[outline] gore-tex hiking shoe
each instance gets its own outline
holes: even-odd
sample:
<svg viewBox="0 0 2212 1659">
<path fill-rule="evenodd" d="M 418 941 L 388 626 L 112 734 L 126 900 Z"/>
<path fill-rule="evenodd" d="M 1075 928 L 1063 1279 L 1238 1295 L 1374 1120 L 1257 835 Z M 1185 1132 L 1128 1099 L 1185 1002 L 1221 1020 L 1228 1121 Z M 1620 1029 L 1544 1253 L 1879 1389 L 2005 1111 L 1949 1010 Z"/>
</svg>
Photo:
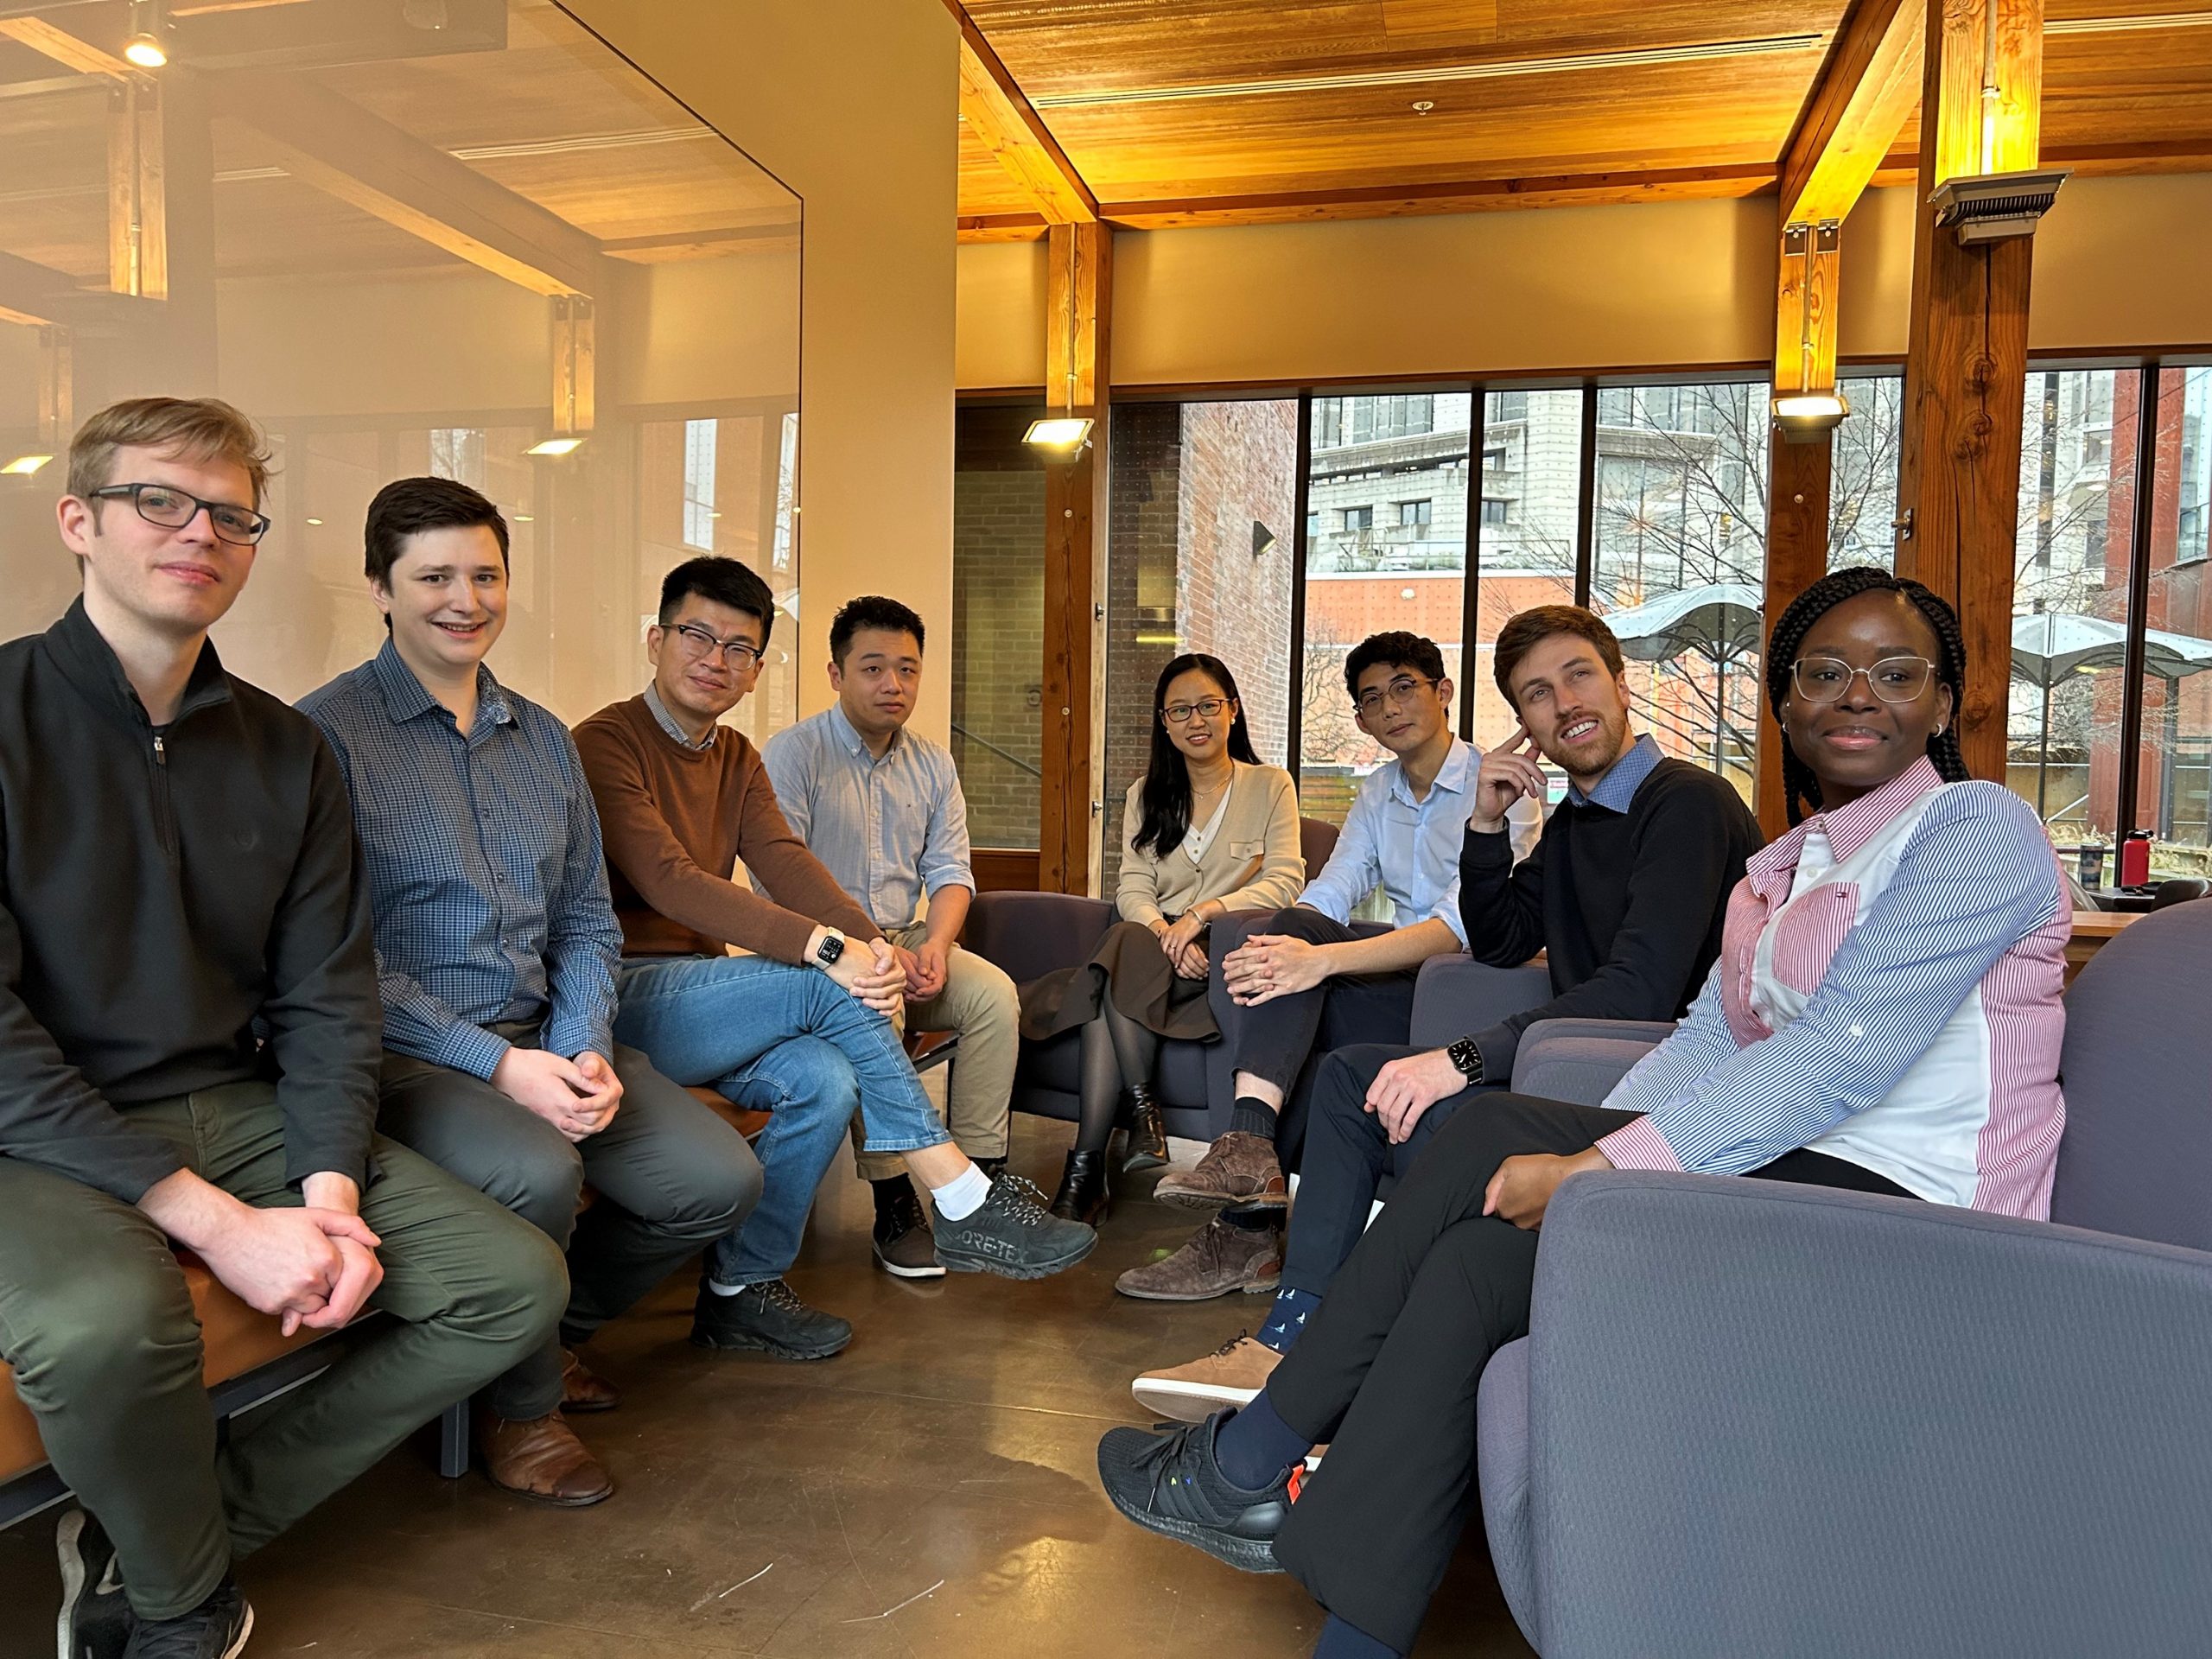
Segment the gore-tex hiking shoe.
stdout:
<svg viewBox="0 0 2212 1659">
<path fill-rule="evenodd" d="M 944 1267 L 954 1272 L 982 1272 L 1020 1280 L 1048 1277 L 1083 1260 L 1095 1246 L 1097 1236 L 1090 1225 L 1051 1215 L 1043 1192 L 1023 1178 L 1005 1173 L 994 1181 L 985 1201 L 967 1217 L 957 1221 L 938 1214 L 936 1223 L 936 1257 Z"/>
</svg>

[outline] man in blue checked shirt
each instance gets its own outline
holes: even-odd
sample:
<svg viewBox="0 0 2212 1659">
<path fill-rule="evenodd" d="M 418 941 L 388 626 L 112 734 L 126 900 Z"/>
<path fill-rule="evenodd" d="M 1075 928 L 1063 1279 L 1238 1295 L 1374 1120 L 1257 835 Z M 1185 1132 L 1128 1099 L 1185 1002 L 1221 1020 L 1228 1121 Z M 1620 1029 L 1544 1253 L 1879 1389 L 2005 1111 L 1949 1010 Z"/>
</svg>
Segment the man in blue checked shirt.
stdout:
<svg viewBox="0 0 2212 1659">
<path fill-rule="evenodd" d="M 611 1035 L 620 935 L 611 905 L 596 810 L 573 743 L 558 718 L 499 684 L 482 662 L 503 627 L 508 599 L 507 525 L 488 499 L 454 480 L 419 477 L 391 483 L 372 502 L 366 521 L 366 575 L 391 636 L 377 656 L 302 702 L 339 757 L 371 876 L 385 1037 L 380 1128 L 525 1217 L 567 1249 L 572 1294 L 557 1337 L 492 1384 L 480 1405 L 479 1430 L 491 1479 L 527 1497 L 571 1507 L 609 1497 L 613 1480 L 564 1421 L 563 1410 L 606 1410 L 619 1396 L 568 1351 L 657 1285 L 678 1262 L 740 1224 L 760 1193 L 760 1167 L 741 1135 Z M 578 1197 L 588 1179 L 600 1199 L 579 1218 Z"/>
<path fill-rule="evenodd" d="M 1154 1188 L 1158 1198 L 1218 1214 L 1173 1256 L 1127 1271 L 1116 1283 L 1122 1294 L 1149 1300 L 1196 1300 L 1232 1291 L 1272 1289 L 1280 1269 L 1280 1224 L 1288 1204 L 1286 1163 L 1295 1164 L 1311 1058 L 1353 1042 L 1407 1042 L 1418 969 L 1428 957 L 1466 950 L 1459 901 L 1459 862 L 1480 758 L 1452 732 L 1455 693 L 1435 643 L 1406 631 L 1370 635 L 1346 656 L 1344 679 L 1359 728 L 1393 757 L 1363 780 L 1329 861 L 1294 906 L 1263 920 L 1231 949 L 1217 929 L 1215 1005 L 1232 1053 L 1234 1101 L 1230 1126 L 1192 1171 L 1171 1171 Z M 1542 824 L 1538 803 L 1516 802 L 1508 825 L 1516 853 L 1525 856 Z M 1390 903 L 1389 928 L 1356 928 L 1353 913 L 1377 887 Z"/>
</svg>

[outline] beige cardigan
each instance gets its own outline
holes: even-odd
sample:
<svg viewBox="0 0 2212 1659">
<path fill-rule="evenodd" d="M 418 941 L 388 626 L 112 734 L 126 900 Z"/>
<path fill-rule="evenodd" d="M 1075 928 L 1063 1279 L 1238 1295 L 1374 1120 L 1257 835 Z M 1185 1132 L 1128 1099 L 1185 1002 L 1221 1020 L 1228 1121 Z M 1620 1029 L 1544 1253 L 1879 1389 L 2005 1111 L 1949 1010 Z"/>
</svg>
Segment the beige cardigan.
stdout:
<svg viewBox="0 0 2212 1659">
<path fill-rule="evenodd" d="M 1294 903 L 1306 881 L 1294 783 L 1286 771 L 1236 761 L 1224 819 L 1201 860 L 1195 866 L 1179 846 L 1163 856 L 1139 851 L 1131 844 L 1142 822 L 1142 778 L 1131 784 L 1125 799 L 1123 844 L 1116 899 L 1122 918 L 1147 925 L 1182 913 L 1198 903 L 1217 899 L 1231 910 L 1275 910 Z"/>
</svg>

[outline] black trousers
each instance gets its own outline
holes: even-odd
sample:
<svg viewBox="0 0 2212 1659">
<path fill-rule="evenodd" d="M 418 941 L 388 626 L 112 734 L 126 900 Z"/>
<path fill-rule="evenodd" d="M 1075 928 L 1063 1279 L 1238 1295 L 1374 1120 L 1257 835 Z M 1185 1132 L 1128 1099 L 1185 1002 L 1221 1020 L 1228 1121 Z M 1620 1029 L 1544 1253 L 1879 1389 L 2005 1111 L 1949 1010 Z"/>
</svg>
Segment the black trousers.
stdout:
<svg viewBox="0 0 2212 1659">
<path fill-rule="evenodd" d="M 1311 1058 L 1351 1043 L 1379 1040 L 1404 1041 L 1409 1034 L 1417 972 L 1408 969 L 1382 974 L 1332 978 L 1311 990 L 1281 997 L 1253 1007 L 1236 1007 L 1224 995 L 1214 999 L 1217 1014 L 1225 1013 L 1223 1034 L 1230 1046 L 1233 1071 L 1251 1073 L 1279 1086 L 1285 1094 L 1275 1139 L 1284 1169 L 1299 1169 L 1315 1068 L 1308 1065 Z M 1290 906 L 1249 929 L 1245 934 L 1287 934 L 1318 944 L 1351 941 L 1373 933 L 1343 924 L 1312 908 Z M 1217 952 L 1211 971 L 1218 982 L 1227 950 Z"/>
<path fill-rule="evenodd" d="M 1480 1095 L 1439 1130 L 1338 1274 L 1321 1307 L 1266 1387 L 1270 1404 L 1291 1427 L 1332 1449 L 1301 1494 L 1274 1547 L 1277 1560 L 1329 1611 L 1401 1651 L 1410 1651 L 1475 1498 L 1476 1385 L 1497 1349 L 1526 1333 L 1539 1236 L 1481 1213 L 1487 1183 L 1505 1158 L 1522 1154 L 1577 1154 L 1634 1115 L 1503 1093 Z M 1801 1149 L 1753 1172 L 1759 1178 L 1910 1197 L 1870 1170 Z"/>
</svg>

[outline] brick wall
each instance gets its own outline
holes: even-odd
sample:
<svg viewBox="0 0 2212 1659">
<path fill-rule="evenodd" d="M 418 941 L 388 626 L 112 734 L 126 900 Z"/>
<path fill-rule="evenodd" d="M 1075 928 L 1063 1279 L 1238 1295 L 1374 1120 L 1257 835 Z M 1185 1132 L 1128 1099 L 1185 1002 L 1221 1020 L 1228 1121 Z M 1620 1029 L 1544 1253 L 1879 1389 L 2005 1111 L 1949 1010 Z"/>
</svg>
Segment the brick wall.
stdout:
<svg viewBox="0 0 2212 1659">
<path fill-rule="evenodd" d="M 953 648 L 936 655 L 950 662 L 951 743 L 967 800 L 971 842 L 979 847 L 1036 848 L 1039 836 L 1045 476 L 1020 445 L 1018 430 L 1008 443 L 997 429 L 1027 411 L 963 410 L 959 463 L 955 475 Z"/>
</svg>

